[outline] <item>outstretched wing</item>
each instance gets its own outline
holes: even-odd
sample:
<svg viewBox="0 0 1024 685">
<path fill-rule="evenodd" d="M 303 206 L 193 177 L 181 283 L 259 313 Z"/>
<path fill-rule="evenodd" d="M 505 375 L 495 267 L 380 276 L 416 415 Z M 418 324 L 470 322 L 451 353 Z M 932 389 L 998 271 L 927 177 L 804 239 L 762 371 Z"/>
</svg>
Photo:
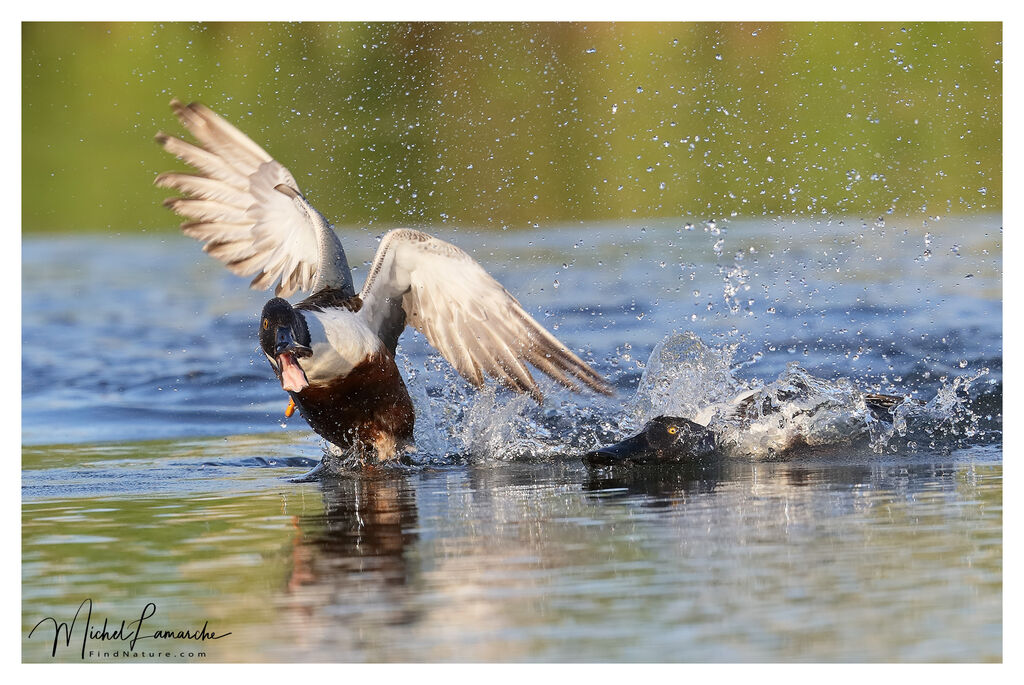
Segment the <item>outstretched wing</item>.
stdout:
<svg viewBox="0 0 1024 685">
<path fill-rule="evenodd" d="M 224 263 L 232 272 L 243 276 L 256 275 L 251 284 L 252 289 L 267 289 L 277 281 L 276 294 L 287 297 L 297 290 L 316 291 L 326 287 L 336 288 L 349 296 L 354 294 L 350 270 L 338 238 L 325 219 L 303 197 L 292 174 L 243 133 L 203 105 L 195 102 L 187 106 L 174 99 L 170 106 L 187 130 L 194 135 L 199 146 L 162 133 L 155 137 L 164 148 L 196 169 L 197 173 L 172 172 L 160 174 L 155 180 L 156 186 L 180 191 L 185 196 L 167 199 L 164 204 L 189 220 L 181 226 L 184 233 L 204 243 L 204 250 Z"/>
<path fill-rule="evenodd" d="M 516 390 L 529 393 L 540 403 L 542 396 L 525 363 L 529 363 L 570 389 L 580 391 L 577 381 L 600 393 L 611 394 L 612 390 L 605 380 L 528 315 L 514 297 L 465 252 L 451 244 L 415 230 L 397 229 L 384 236 L 361 292 L 362 310 L 372 327 L 392 350 L 406 323 L 421 331 L 432 345 L 474 386 L 482 385 L 485 373 Z"/>
</svg>

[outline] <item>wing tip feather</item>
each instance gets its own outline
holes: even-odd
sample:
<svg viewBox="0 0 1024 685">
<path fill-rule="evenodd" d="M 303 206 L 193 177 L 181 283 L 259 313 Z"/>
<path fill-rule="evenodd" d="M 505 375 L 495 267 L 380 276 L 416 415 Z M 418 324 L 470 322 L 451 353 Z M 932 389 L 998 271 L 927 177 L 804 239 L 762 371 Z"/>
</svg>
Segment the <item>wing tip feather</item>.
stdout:
<svg viewBox="0 0 1024 685">
<path fill-rule="evenodd" d="M 153 181 L 153 185 L 157 187 L 164 188 L 173 187 L 168 185 L 167 184 L 171 177 L 172 172 L 162 172 L 155 177 Z"/>
</svg>

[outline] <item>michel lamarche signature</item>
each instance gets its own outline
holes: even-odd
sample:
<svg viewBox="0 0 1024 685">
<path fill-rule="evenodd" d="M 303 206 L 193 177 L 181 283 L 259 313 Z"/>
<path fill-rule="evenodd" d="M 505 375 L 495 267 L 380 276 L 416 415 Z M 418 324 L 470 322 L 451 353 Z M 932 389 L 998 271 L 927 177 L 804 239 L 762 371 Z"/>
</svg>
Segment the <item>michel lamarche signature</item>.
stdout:
<svg viewBox="0 0 1024 685">
<path fill-rule="evenodd" d="M 36 631 L 45 634 L 39 627 L 49 624 L 53 626 L 53 638 L 52 657 L 56 655 L 63 634 L 63 646 L 70 648 L 82 610 L 87 610 L 84 623 L 81 627 L 81 658 L 85 659 L 86 649 L 90 640 L 128 642 L 128 650 L 135 650 L 136 643 L 140 640 L 177 640 L 198 641 L 217 640 L 232 634 L 228 632 L 218 634 L 208 628 L 208 620 L 201 628 L 187 629 L 157 629 L 148 634 L 143 632 L 145 622 L 156 614 L 157 606 L 151 601 L 144 606 L 138 619 L 131 621 L 121 620 L 120 625 L 115 627 L 108 627 L 108 619 L 104 618 L 102 628 L 92 623 L 93 602 L 90 597 L 82 602 L 70 623 L 60 622 L 54 617 L 43 618 L 33 628 L 27 637 L 32 638 Z"/>
</svg>

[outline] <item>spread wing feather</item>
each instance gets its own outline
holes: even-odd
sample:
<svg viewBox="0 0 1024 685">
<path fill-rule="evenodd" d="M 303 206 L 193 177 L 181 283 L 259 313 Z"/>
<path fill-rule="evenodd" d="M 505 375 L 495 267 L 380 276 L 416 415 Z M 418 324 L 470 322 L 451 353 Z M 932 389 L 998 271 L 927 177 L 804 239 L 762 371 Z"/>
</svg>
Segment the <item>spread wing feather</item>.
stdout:
<svg viewBox="0 0 1024 685">
<path fill-rule="evenodd" d="M 374 331 L 382 332 L 386 322 L 395 318 L 397 307 L 403 309 L 406 323 L 423 333 L 427 339 L 468 382 L 479 387 L 485 374 L 516 390 L 531 394 L 538 402 L 543 398 L 525 363 L 529 363 L 568 388 L 578 391 L 580 383 L 600 393 L 611 394 L 611 388 L 604 379 L 526 313 L 515 298 L 464 251 L 446 242 L 415 230 L 399 229 L 384 235 L 360 295 L 363 305 L 361 311 Z M 392 350 L 399 331 L 393 333 L 395 341 L 385 340 Z"/>
<path fill-rule="evenodd" d="M 221 261 L 234 273 L 245 276 L 256 275 L 251 284 L 254 289 L 267 289 L 277 281 L 276 294 L 286 297 L 298 290 L 309 291 L 323 287 L 335 287 L 352 294 L 351 275 L 340 243 L 327 222 L 303 197 L 292 174 L 247 136 L 209 109 L 197 102 L 186 106 L 174 99 L 170 106 L 186 129 L 195 137 L 198 145 L 161 133 L 156 138 L 165 149 L 196 169 L 197 173 L 168 172 L 155 178 L 156 186 L 181 192 L 183 197 L 169 198 L 164 204 L 189 221 L 182 224 L 183 233 L 204 242 L 204 250 Z"/>
</svg>

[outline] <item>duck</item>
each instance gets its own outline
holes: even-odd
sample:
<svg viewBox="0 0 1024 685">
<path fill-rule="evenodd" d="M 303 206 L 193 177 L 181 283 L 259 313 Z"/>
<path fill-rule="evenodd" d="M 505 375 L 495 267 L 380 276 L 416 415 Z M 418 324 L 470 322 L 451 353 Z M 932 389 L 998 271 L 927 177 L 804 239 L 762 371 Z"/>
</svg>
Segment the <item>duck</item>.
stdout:
<svg viewBox="0 0 1024 685">
<path fill-rule="evenodd" d="M 418 230 L 403 228 L 388 231 L 381 239 L 360 291 L 356 291 L 345 251 L 332 225 L 305 197 L 291 172 L 235 126 L 201 103 L 185 104 L 174 98 L 170 109 L 196 143 L 158 131 L 156 143 L 193 169 L 157 174 L 154 185 L 180 193 L 163 204 L 185 220 L 180 229 L 234 274 L 252 277 L 250 288 L 275 291 L 259 318 L 259 346 L 289 400 L 287 416 L 296 409 L 317 435 L 363 462 L 392 462 L 414 449 L 415 409 L 395 359 L 399 338 L 408 326 L 418 330 L 470 385 L 480 389 L 487 377 L 542 404 L 542 394 L 527 364 L 574 392 L 588 390 L 605 395 L 614 394 L 611 384 L 529 315 L 517 300 L 467 253 L 455 245 Z M 299 291 L 306 296 L 294 304 L 287 299 Z"/>
<path fill-rule="evenodd" d="M 820 446 L 819 439 L 811 440 L 798 421 L 792 419 L 799 417 L 814 419 L 819 412 L 829 412 L 838 408 L 834 402 L 809 403 L 801 402 L 811 392 L 809 387 L 795 384 L 783 392 L 774 392 L 769 398 L 761 387 L 744 391 L 727 401 L 709 405 L 694 414 L 692 418 L 667 415 L 660 415 L 648 421 L 638 433 L 619 442 L 584 453 L 581 458 L 585 465 L 596 468 L 666 464 L 697 464 L 714 462 L 736 451 L 729 446 L 721 424 L 713 425 L 712 421 L 717 417 L 729 418 L 747 432 L 773 430 L 776 434 L 769 452 L 772 456 L 782 456 L 803 447 Z M 869 421 L 894 422 L 897 408 L 904 403 L 923 405 L 920 401 L 907 397 L 874 393 L 860 393 L 854 406 L 848 407 L 841 422 L 833 423 L 844 428 L 831 434 L 833 444 L 847 443 L 867 435 Z"/>
</svg>

